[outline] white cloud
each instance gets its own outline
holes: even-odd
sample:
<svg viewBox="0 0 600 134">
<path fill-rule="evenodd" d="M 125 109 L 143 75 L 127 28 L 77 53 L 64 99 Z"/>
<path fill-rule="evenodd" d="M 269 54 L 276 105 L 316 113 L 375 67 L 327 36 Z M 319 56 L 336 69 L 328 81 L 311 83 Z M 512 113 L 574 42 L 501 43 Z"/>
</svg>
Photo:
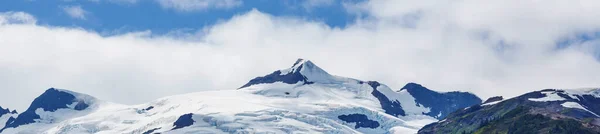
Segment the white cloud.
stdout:
<svg viewBox="0 0 600 134">
<path fill-rule="evenodd" d="M 82 8 L 80 5 L 75 5 L 77 6 L 66 6 L 62 8 L 65 13 L 71 17 L 76 19 L 80 19 L 85 20 L 86 18 L 86 14 L 88 14 L 88 12 L 83 9 Z"/>
<path fill-rule="evenodd" d="M 444 4 L 428 3 L 424 1 L 399 1 L 420 3 L 387 3 L 396 1 L 372 1 L 350 6 L 372 15 L 344 28 L 332 28 L 322 23 L 287 17 L 275 17 L 254 10 L 189 35 L 176 32 L 168 36 L 148 36 L 150 32 L 139 32 L 103 37 L 96 33 L 79 29 L 13 24 L 0 26 L 0 57 L 10 57 L 0 59 L 0 79 L 1 83 L 0 106 L 23 108 L 48 87 L 64 88 L 93 95 L 101 99 L 127 104 L 140 103 L 168 95 L 207 90 L 235 89 L 254 77 L 268 74 L 275 70 L 287 67 L 299 57 L 311 60 L 332 74 L 367 80 L 378 80 L 396 89 L 408 82 L 416 82 L 437 90 L 461 90 L 473 92 L 483 97 L 499 95 L 514 96 L 528 91 L 549 88 L 599 87 L 600 75 L 600 63 L 594 58 L 599 40 L 582 41 L 564 49 L 555 49 L 556 41 L 576 35 L 600 29 L 599 11 L 596 1 L 581 0 L 570 3 L 560 3 L 560 1 L 526 2 L 514 0 L 490 1 L 487 5 L 474 0 L 448 1 Z M 406 7 L 394 8 L 398 4 Z M 414 24 L 407 28 L 407 22 Z"/>
<path fill-rule="evenodd" d="M 302 5 L 305 9 L 309 10 L 316 7 L 320 7 L 329 6 L 335 4 L 336 0 L 307 0 L 303 1 Z"/>
<path fill-rule="evenodd" d="M 0 12 L 0 25 L 7 24 L 34 24 L 38 21 L 33 16 L 27 13 L 21 12 Z"/>
<path fill-rule="evenodd" d="M 166 9 L 172 9 L 178 11 L 190 12 L 191 11 L 201 11 L 214 8 L 215 9 L 226 9 L 235 7 L 240 6 L 243 2 L 239 0 L 157 0 L 157 1 L 160 5 L 162 7 Z"/>
<path fill-rule="evenodd" d="M 103 1 L 117 4 L 135 4 L 140 0 L 103 0 Z M 87 0 L 89 1 L 98 3 L 102 1 L 101 0 Z M 63 0 L 66 1 L 76 1 L 74 0 Z"/>
<path fill-rule="evenodd" d="M 134 4 L 138 2 L 138 0 L 109 0 L 109 2 L 117 3 L 122 4 Z"/>
</svg>

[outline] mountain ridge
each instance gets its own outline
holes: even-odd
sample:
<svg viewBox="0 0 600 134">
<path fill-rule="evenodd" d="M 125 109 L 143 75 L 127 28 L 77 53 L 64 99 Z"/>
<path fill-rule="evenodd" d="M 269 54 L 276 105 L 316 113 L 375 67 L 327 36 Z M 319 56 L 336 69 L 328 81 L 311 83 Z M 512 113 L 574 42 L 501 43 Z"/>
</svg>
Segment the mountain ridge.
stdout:
<svg viewBox="0 0 600 134">
<path fill-rule="evenodd" d="M 316 133 L 414 133 L 427 122 L 437 121 L 436 117 L 428 115 L 434 107 L 426 107 L 415 99 L 408 90 L 395 92 L 390 87 L 375 81 L 365 81 L 331 75 L 308 60 L 299 59 L 290 68 L 279 70 L 267 75 L 254 78 L 237 90 L 205 91 L 164 97 L 147 103 L 135 105 L 124 105 L 106 102 L 97 99 L 91 96 L 67 90 L 51 88 L 34 100 L 28 110 L 18 115 L 15 121 L 11 121 L 8 126 L 2 127 L 2 133 L 182 133 L 198 132 L 215 133 L 289 133 L 293 132 Z"/>
<path fill-rule="evenodd" d="M 438 133 L 600 133 L 600 116 L 597 115 L 600 113 L 600 93 L 600 89 L 584 90 L 550 89 L 544 89 L 527 93 L 516 97 L 473 106 L 460 110 L 454 112 L 443 120 L 425 126 L 418 132 L 423 134 Z M 506 126 L 511 123 L 514 126 Z"/>
</svg>

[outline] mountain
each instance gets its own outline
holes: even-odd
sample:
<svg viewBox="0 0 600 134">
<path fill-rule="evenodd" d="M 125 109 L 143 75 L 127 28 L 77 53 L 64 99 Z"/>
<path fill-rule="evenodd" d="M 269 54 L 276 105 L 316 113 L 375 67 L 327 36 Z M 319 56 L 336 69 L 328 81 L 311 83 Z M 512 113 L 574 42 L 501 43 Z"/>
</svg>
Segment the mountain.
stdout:
<svg viewBox="0 0 600 134">
<path fill-rule="evenodd" d="M 17 118 L 10 122 L 7 122 L 4 128 L 0 129 L 0 132 L 2 132 L 6 129 L 15 128 L 28 124 L 41 122 L 49 124 L 54 123 L 58 121 L 79 115 L 81 115 L 84 113 L 78 111 L 85 111 L 90 105 L 94 103 L 95 99 L 93 97 L 65 90 L 50 88 L 32 102 L 30 106 L 27 110 L 20 114 L 19 114 Z"/>
<path fill-rule="evenodd" d="M 513 133 L 517 134 L 524 133 L 543 133 L 596 134 L 600 133 L 600 89 L 577 89 L 573 90 L 545 89 L 524 94 L 520 96 L 505 100 L 500 97 L 491 98 L 489 102 L 479 105 L 472 106 L 455 112 L 449 115 L 445 119 L 425 126 L 418 133 L 427 134 L 438 133 L 442 134 L 449 133 Z"/>
<path fill-rule="evenodd" d="M 481 104 L 482 100 L 478 97 L 473 94 L 465 92 L 457 92 L 459 91 L 441 93 L 428 89 L 419 84 L 413 83 L 407 83 L 401 90 L 406 90 L 409 94 L 415 98 L 415 102 L 419 105 L 430 108 L 430 112 L 423 114 L 434 117 L 438 119 L 442 119 L 452 112 L 456 111 L 456 110 L 475 105 Z"/>
<path fill-rule="evenodd" d="M 436 92 L 414 83 L 410 83 L 400 90 L 393 90 L 384 84 L 374 81 L 365 81 L 331 75 L 310 61 L 299 59 L 289 68 L 275 71 L 270 74 L 253 79 L 236 90 L 229 90 L 207 91 L 164 97 L 147 103 L 135 105 L 125 105 L 103 101 L 88 95 L 61 89 L 51 88 L 47 90 L 33 101 L 28 109 L 19 115 L 0 130 L 0 133 L 138 133 L 144 134 L 157 133 L 416 133 L 418 129 L 445 116 L 451 111 L 462 109 L 471 105 L 479 105 L 482 100 L 469 93 L 459 92 Z"/>
<path fill-rule="evenodd" d="M 0 128 L 2 128 L 7 124 L 13 121 L 14 121 L 15 118 L 17 114 L 18 114 L 16 110 L 11 111 L 10 109 L 6 108 L 4 108 L 0 106 Z"/>
</svg>

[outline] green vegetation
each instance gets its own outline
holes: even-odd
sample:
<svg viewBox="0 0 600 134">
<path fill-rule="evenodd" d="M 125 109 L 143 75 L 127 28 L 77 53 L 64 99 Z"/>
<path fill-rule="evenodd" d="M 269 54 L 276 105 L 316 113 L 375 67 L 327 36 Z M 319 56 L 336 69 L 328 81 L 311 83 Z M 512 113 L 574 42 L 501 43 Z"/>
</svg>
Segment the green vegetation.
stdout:
<svg viewBox="0 0 600 134">
<path fill-rule="evenodd" d="M 581 123 L 575 120 L 571 119 L 559 119 L 555 120 L 545 116 L 538 114 L 528 114 L 528 109 L 523 107 L 517 107 L 506 114 L 501 118 L 490 122 L 482 123 L 482 126 L 478 130 L 473 133 L 478 134 L 496 134 L 494 133 L 503 134 L 536 134 L 541 133 L 564 134 L 593 134 L 594 132 L 587 128 L 583 127 Z"/>
<path fill-rule="evenodd" d="M 567 116 L 573 113 L 573 109 L 543 109 L 550 104 L 541 105 L 539 102 L 531 102 L 525 97 L 507 100 L 491 106 L 476 106 L 466 109 L 457 111 L 452 113 L 446 117 L 446 121 L 433 124 L 424 127 L 418 132 L 421 134 L 472 134 L 470 133 L 479 134 L 600 134 L 598 126 L 590 126 L 595 118 L 588 118 L 581 120 L 577 120 L 569 118 L 552 118 L 538 113 L 557 114 Z M 530 112 L 535 108 L 535 112 Z M 553 105 L 560 105 L 558 103 Z"/>
</svg>

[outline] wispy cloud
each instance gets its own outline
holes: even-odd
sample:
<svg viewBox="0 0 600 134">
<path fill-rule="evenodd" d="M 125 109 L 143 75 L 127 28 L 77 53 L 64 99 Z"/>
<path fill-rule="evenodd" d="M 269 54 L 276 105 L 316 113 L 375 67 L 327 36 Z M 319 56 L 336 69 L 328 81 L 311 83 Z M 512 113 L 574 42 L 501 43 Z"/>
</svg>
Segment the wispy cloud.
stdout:
<svg viewBox="0 0 600 134">
<path fill-rule="evenodd" d="M 240 0 L 157 0 L 157 1 L 160 5 L 162 7 L 166 9 L 172 9 L 178 11 L 188 12 L 193 11 L 201 11 L 209 9 L 226 9 L 236 7 L 241 5 L 244 3 Z"/>
<path fill-rule="evenodd" d="M 336 0 L 306 0 L 301 4 L 305 9 L 309 10 L 316 7 L 324 7 L 329 6 L 335 4 Z"/>
<path fill-rule="evenodd" d="M 80 5 L 77 5 L 73 6 L 68 6 L 62 7 L 63 11 L 72 18 L 85 20 L 86 18 L 86 14 L 88 14 L 88 12 L 83 9 Z"/>
<path fill-rule="evenodd" d="M 138 0 L 107 0 L 110 2 L 120 4 L 135 4 L 140 1 Z"/>
<path fill-rule="evenodd" d="M 27 13 L 21 12 L 0 12 L 0 24 L 34 24 L 37 22 L 36 18 L 31 15 Z"/>
<path fill-rule="evenodd" d="M 139 0 L 88 0 L 88 1 L 100 3 L 99 2 L 105 1 L 103 2 L 108 2 L 118 4 L 135 4 L 139 2 Z M 63 0 L 66 1 L 76 1 L 74 0 Z"/>
</svg>

